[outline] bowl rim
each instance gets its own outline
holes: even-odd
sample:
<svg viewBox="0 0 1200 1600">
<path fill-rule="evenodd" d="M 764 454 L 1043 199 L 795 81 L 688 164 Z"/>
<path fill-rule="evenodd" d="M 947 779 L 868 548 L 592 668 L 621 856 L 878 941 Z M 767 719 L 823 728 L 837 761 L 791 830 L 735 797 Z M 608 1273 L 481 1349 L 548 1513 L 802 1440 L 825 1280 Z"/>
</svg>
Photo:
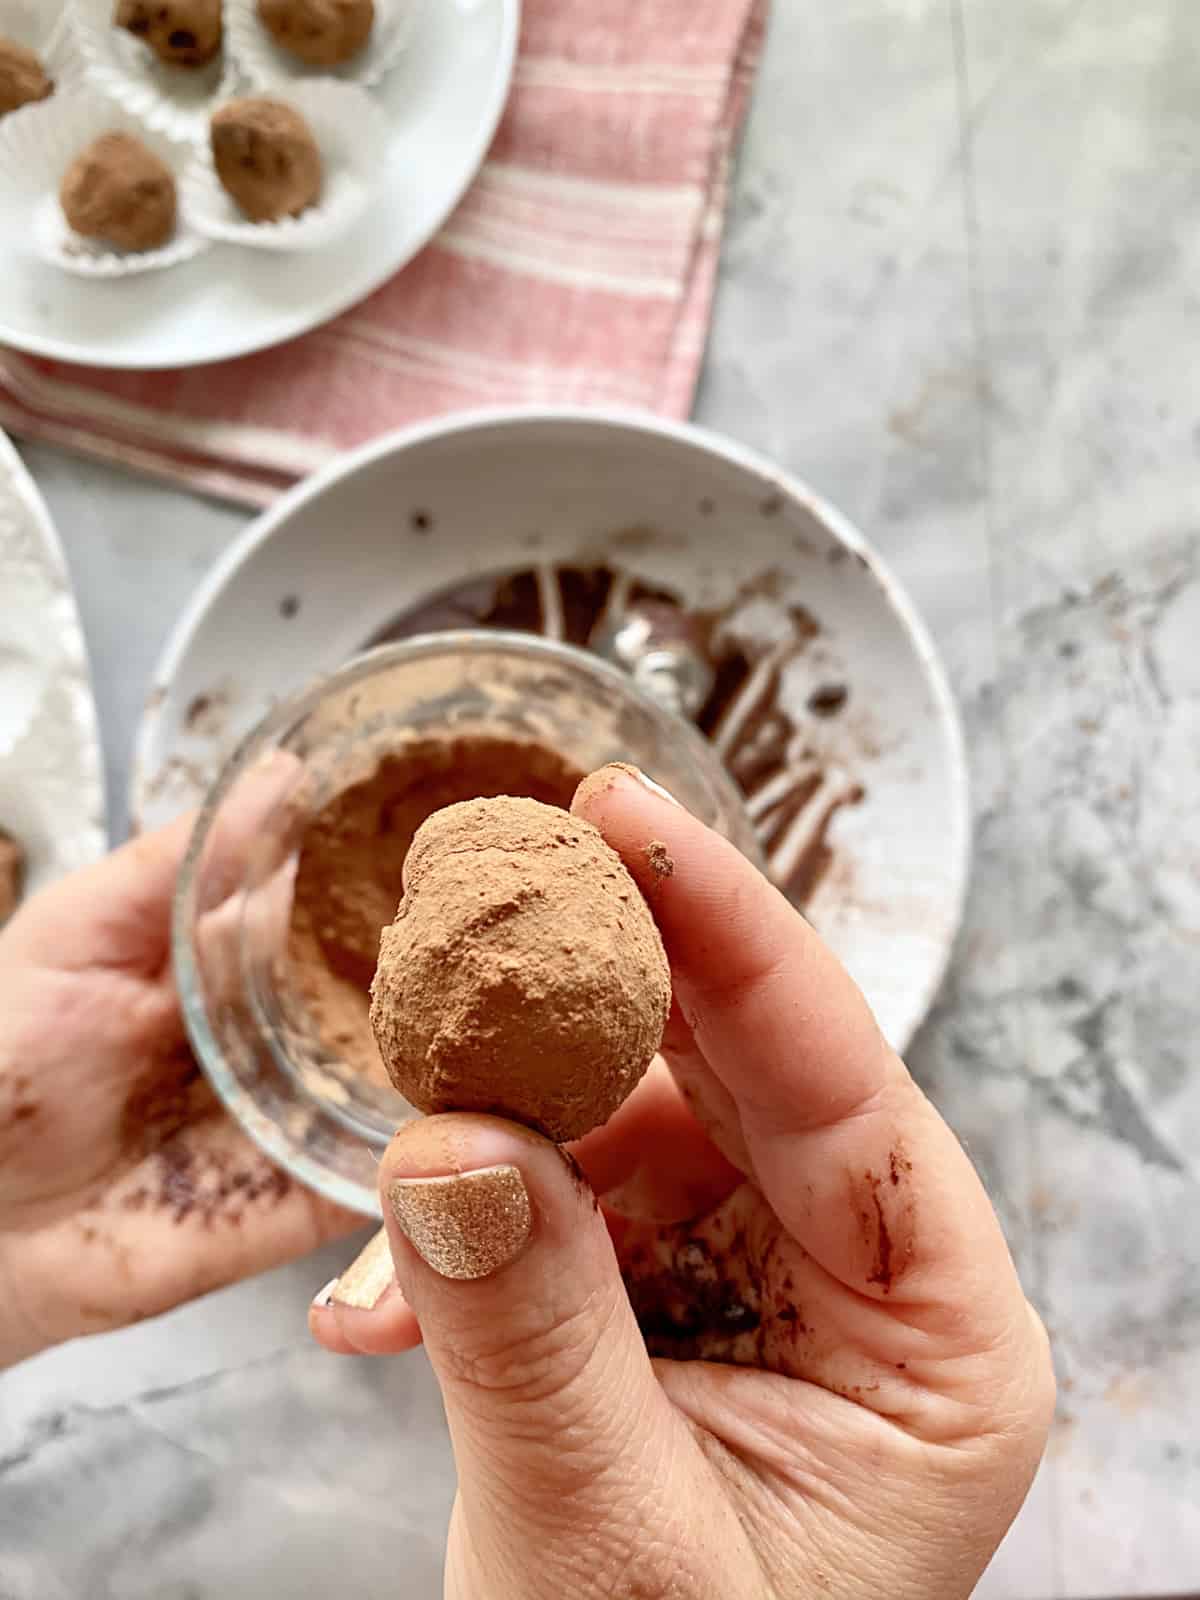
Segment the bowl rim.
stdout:
<svg viewBox="0 0 1200 1600">
<path fill-rule="evenodd" d="M 171 907 L 170 942 L 172 968 L 185 1028 L 205 1075 L 225 1109 L 269 1157 L 323 1196 L 362 1213 L 364 1196 L 360 1186 L 295 1146 L 279 1123 L 266 1114 L 233 1072 L 215 1035 L 200 978 L 193 932 L 196 921 L 197 869 L 224 799 L 251 765 L 283 733 L 317 708 L 331 691 L 345 690 L 390 668 L 453 653 L 457 656 L 496 654 L 544 658 L 548 664 L 568 665 L 617 689 L 624 700 L 640 707 L 665 735 L 692 749 L 699 770 L 721 804 L 744 816 L 744 801 L 735 783 L 692 722 L 665 709 L 626 672 L 607 659 L 569 643 L 510 629 L 459 629 L 424 633 L 362 651 L 339 667 L 314 678 L 270 708 L 238 742 L 210 787 L 194 821 L 176 880 Z M 324 1101 L 308 1092 L 319 1118 L 371 1146 L 373 1131 L 353 1109 Z M 277 1040 L 269 1039 L 268 1046 L 281 1067 L 286 1069 Z"/>
</svg>

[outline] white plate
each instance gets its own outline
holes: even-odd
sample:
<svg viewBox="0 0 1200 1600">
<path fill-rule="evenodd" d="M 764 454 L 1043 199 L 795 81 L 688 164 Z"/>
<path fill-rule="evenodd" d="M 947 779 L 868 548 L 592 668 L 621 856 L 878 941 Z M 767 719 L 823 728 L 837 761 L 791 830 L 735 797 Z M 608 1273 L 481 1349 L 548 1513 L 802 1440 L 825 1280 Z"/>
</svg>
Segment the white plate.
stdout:
<svg viewBox="0 0 1200 1600">
<path fill-rule="evenodd" d="M 200 259 L 137 282 L 81 282 L 45 268 L 16 234 L 21 217 L 0 212 L 0 340 L 22 350 L 70 362 L 129 369 L 186 367 L 241 355 L 288 340 L 332 318 L 386 281 L 427 243 L 465 191 L 484 157 L 505 103 L 513 68 L 519 23 L 519 0 L 486 0 L 470 9 L 449 0 L 430 0 L 422 9 L 410 47 L 376 95 L 392 129 L 377 201 L 350 231 L 321 251 L 293 259 L 222 245 Z"/>
<path fill-rule="evenodd" d="M 279 697 L 348 659 L 413 604 L 466 577 L 534 568 L 554 611 L 552 570 L 608 562 L 681 596 L 691 610 L 733 615 L 762 635 L 803 628 L 801 647 L 787 650 L 786 699 L 831 781 L 799 813 L 809 827 L 847 785 L 862 785 L 862 803 L 835 807 L 826 834 L 833 860 L 806 906 L 810 918 L 860 981 L 893 1043 L 905 1046 L 937 990 L 959 922 L 966 877 L 969 833 L 965 763 L 957 714 L 930 639 L 894 578 L 840 514 L 748 452 L 695 429 L 618 414 L 500 411 L 461 415 L 406 430 L 340 460 L 285 496 L 232 546 L 205 583 L 168 643 L 137 739 L 130 809 L 142 826 L 156 825 L 198 801 L 235 745 Z M 845 690 L 842 708 L 822 717 L 804 710 L 810 696 L 835 686 Z M 448 611 L 432 625 L 462 622 Z"/>
<path fill-rule="evenodd" d="M 27 893 L 102 855 L 106 845 L 102 760 L 85 647 L 63 553 L 44 503 L 8 438 L 0 431 L 0 826 L 18 838 L 27 855 Z"/>
</svg>

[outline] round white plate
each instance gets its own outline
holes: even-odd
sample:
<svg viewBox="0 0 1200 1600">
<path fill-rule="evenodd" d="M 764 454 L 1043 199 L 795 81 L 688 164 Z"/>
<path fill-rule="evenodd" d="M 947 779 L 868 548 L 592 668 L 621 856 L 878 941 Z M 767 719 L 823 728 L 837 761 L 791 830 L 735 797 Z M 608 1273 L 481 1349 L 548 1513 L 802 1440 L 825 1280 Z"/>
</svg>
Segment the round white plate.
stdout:
<svg viewBox="0 0 1200 1600">
<path fill-rule="evenodd" d="M 44 502 L 10 442 L 0 431 L 0 827 L 18 838 L 27 855 L 26 893 L 100 856 L 107 845 L 101 751 L 84 641 L 63 554 Z"/>
<path fill-rule="evenodd" d="M 419 601 L 468 577 L 534 568 L 550 614 L 562 617 L 561 567 L 614 566 L 681 597 L 689 609 L 783 641 L 788 704 L 826 779 L 799 811 L 800 825 L 822 831 L 831 859 L 804 909 L 863 986 L 892 1042 L 905 1045 L 936 992 L 958 927 L 966 879 L 969 833 L 965 761 L 956 711 L 931 641 L 897 582 L 839 513 L 750 453 L 693 428 L 612 413 L 499 411 L 461 415 L 406 430 L 343 458 L 282 498 L 224 555 L 175 630 L 161 661 L 136 745 L 131 809 L 141 826 L 157 825 L 197 802 L 237 743 L 279 697 L 348 659 Z M 450 610 L 425 618 L 422 627 L 462 625 Z M 837 805 L 849 785 L 862 787 L 860 804 Z M 808 713 L 813 695 L 826 712 Z"/>
<path fill-rule="evenodd" d="M 432 237 L 463 194 L 483 159 L 504 107 L 513 69 L 519 22 L 519 0 L 481 0 L 471 7 L 452 0 L 431 0 L 422 7 L 410 46 L 376 94 L 391 129 L 377 196 L 362 220 L 320 252 L 286 257 L 222 245 L 197 260 L 137 282 L 83 282 L 49 269 L 28 250 L 23 214 L 0 212 L 0 341 L 38 355 L 84 364 L 143 370 L 189 366 L 235 357 L 280 343 L 325 322 L 370 293 L 407 263 Z"/>
</svg>

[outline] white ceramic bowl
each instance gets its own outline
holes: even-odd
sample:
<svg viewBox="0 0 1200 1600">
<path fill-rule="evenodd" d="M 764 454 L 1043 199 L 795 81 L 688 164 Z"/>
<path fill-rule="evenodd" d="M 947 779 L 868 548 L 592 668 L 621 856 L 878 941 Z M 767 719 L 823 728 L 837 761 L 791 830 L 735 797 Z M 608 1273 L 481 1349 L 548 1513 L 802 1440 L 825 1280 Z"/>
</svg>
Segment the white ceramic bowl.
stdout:
<svg viewBox="0 0 1200 1600">
<path fill-rule="evenodd" d="M 619 568 L 649 589 L 673 593 L 713 639 L 746 643 L 753 661 L 721 726 L 751 789 L 750 810 L 763 820 L 766 849 L 792 883 L 797 853 L 807 858 L 804 911 L 864 987 L 890 1040 L 903 1048 L 926 1012 L 943 974 L 959 922 L 967 872 L 969 828 L 965 763 L 957 712 L 931 641 L 900 586 L 845 518 L 804 487 L 742 448 L 690 427 L 611 413 L 507 410 L 460 415 L 405 430 L 338 461 L 281 499 L 223 556 L 178 626 L 162 660 L 136 745 L 133 817 L 149 827 L 200 801 L 233 747 L 277 700 L 389 632 L 394 618 L 448 587 L 476 578 L 475 596 L 417 619 L 421 628 L 461 626 L 492 592 L 486 575 L 525 569 L 525 588 L 545 602 L 548 635 L 570 633 L 582 582 L 561 572 Z M 789 772 L 754 775 L 755 751 L 775 737 L 767 700 L 794 725 Z M 502 596 L 495 620 L 512 626 L 512 608 Z"/>
</svg>

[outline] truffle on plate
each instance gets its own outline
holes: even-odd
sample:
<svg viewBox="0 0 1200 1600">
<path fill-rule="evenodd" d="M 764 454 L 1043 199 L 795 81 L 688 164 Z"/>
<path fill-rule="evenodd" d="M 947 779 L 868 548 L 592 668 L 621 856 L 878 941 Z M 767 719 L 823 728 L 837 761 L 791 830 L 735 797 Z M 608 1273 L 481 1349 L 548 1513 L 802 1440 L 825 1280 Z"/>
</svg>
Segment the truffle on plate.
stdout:
<svg viewBox="0 0 1200 1600">
<path fill-rule="evenodd" d="M 36 54 L 12 40 L 0 36 L 0 118 L 25 105 L 43 100 L 52 94 L 54 85 Z"/>
<path fill-rule="evenodd" d="M 220 182 L 246 216 L 253 222 L 270 222 L 299 215 L 320 198 L 324 170 L 317 142 L 305 118 L 287 103 L 267 97 L 249 97 L 230 102 L 212 116 L 210 132 L 213 161 Z"/>
<path fill-rule="evenodd" d="M 194 69 L 205 66 L 217 56 L 222 44 L 222 0 L 117 0 L 113 19 L 115 25 L 142 39 L 165 65 Z"/>
<path fill-rule="evenodd" d="M 374 0 L 258 0 L 258 12 L 261 22 L 277 45 L 309 65 L 327 67 L 340 65 L 350 60 L 363 49 L 371 33 L 375 15 Z"/>
<path fill-rule="evenodd" d="M 143 252 L 163 247 L 174 235 L 177 209 L 176 183 L 170 168 L 138 138 L 126 132 L 109 132 L 96 139 L 79 154 L 65 173 L 60 190 L 60 205 L 71 228 L 80 236 L 104 242 L 122 251 Z"/>
<path fill-rule="evenodd" d="M 594 827 L 558 808 L 523 798 L 469 800 L 434 813 L 418 831 L 403 866 L 404 894 L 394 922 L 383 930 L 369 1016 L 385 1067 L 397 1089 L 421 1111 L 472 1110 L 509 1116 L 561 1142 L 576 1138 L 608 1119 L 637 1084 L 660 1045 L 670 1005 L 670 971 L 656 924 L 627 868 Z"/>
</svg>

